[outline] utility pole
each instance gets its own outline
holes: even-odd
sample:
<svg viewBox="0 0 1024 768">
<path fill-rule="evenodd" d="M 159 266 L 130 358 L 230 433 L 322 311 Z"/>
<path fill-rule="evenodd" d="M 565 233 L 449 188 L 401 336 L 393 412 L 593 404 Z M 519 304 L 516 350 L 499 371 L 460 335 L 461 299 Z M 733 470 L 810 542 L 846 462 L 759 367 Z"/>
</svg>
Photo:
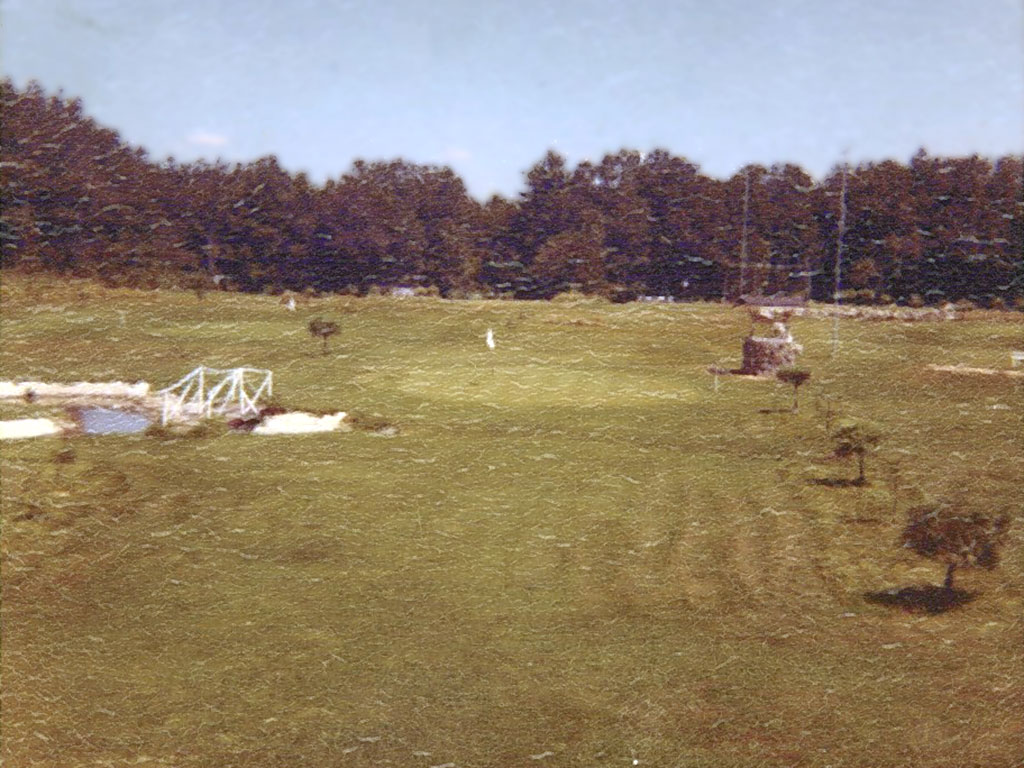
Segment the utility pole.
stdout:
<svg viewBox="0 0 1024 768">
<path fill-rule="evenodd" d="M 833 318 L 832 341 L 832 357 L 837 354 L 839 347 L 839 319 L 838 310 L 841 303 L 841 267 L 846 223 L 847 205 L 847 185 L 848 161 L 844 158 L 840 199 L 840 213 L 838 225 L 836 257 L 834 275 L 835 279 L 833 297 L 836 313 Z"/>
</svg>

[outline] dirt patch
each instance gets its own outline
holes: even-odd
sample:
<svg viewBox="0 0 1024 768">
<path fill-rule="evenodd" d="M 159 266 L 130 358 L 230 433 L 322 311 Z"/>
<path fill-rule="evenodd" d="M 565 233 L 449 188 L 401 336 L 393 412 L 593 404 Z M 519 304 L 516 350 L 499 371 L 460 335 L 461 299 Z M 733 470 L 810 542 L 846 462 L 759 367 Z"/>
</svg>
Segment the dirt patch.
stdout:
<svg viewBox="0 0 1024 768">
<path fill-rule="evenodd" d="M 942 365 L 928 364 L 927 369 L 934 371 L 970 375 L 999 375 L 1011 377 L 1024 377 L 1024 370 L 999 369 L 995 369 L 963 366 L 959 365 Z"/>
</svg>

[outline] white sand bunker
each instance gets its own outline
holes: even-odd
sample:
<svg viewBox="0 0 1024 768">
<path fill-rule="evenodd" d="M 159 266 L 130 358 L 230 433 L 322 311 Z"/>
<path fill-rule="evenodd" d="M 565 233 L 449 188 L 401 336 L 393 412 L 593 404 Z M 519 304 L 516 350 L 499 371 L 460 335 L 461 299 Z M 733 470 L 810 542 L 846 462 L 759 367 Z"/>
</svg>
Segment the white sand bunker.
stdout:
<svg viewBox="0 0 1024 768">
<path fill-rule="evenodd" d="M 65 431 L 58 423 L 48 418 L 27 418 L 12 420 L 0 421 L 0 439 L 17 439 L 59 434 Z"/>
<path fill-rule="evenodd" d="M 254 434 L 268 435 L 275 434 L 289 434 L 337 431 L 346 416 L 346 412 L 338 412 L 334 414 L 319 416 L 313 414 L 301 412 L 291 412 L 267 416 L 252 430 Z"/>
<path fill-rule="evenodd" d="M 60 384 L 41 382 L 6 382 L 0 382 L 0 398 L 22 398 L 30 396 L 60 398 L 105 397 L 130 398 L 144 398 L 148 396 L 150 385 L 146 382 L 137 382 L 133 384 L 119 381 L 94 383 L 90 382 L 79 382 L 68 384 Z"/>
</svg>

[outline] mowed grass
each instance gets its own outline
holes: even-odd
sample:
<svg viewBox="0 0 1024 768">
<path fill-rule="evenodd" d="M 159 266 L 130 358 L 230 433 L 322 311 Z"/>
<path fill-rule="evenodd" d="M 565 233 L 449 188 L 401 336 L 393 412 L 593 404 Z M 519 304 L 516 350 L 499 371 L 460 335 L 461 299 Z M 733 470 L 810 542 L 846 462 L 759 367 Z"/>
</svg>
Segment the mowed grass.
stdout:
<svg viewBox="0 0 1024 768">
<path fill-rule="evenodd" d="M 266 437 L 218 432 L 203 438 L 162 439 L 141 435 L 10 441 L 3 444 L 3 758 L 9 766 L 631 766 L 1019 766 L 1024 764 L 1024 423 L 1024 384 L 1018 379 L 929 372 L 927 363 L 1008 367 L 1010 350 L 1024 348 L 1024 325 L 1009 314 L 932 325 L 842 321 L 838 355 L 831 356 L 831 321 L 798 319 L 791 324 L 813 378 L 800 392 L 801 411 L 788 414 L 793 390 L 773 382 L 722 377 L 716 392 L 707 365 L 738 366 L 746 314 L 717 304 L 664 306 L 331 298 L 310 300 L 292 314 L 270 297 L 106 290 L 87 284 L 8 278 L 3 285 L 1 374 L 4 379 L 147 381 L 165 387 L 199 364 L 272 368 L 277 400 L 295 408 L 351 411 L 363 427 L 347 433 Z M 906 507 L 947 494 L 974 510 L 1011 513 L 1016 519 L 1000 567 L 957 577 L 976 599 L 941 615 L 911 614 L 865 600 L 874 591 L 942 581 L 943 568 L 897 547 Z M 830 487 L 814 481 L 854 477 L 855 466 L 828 460 L 825 401 L 841 414 L 872 419 L 887 433 L 864 487 Z M 326 356 L 305 327 L 318 316 L 340 323 Z M 2 406 L 6 418 L 45 411 L 23 403 Z M 76 455 L 70 464 L 53 460 L 68 445 Z M 483 345 L 488 326 L 495 330 L 497 351 Z M 369 427 L 397 426 L 389 439 Z"/>
</svg>

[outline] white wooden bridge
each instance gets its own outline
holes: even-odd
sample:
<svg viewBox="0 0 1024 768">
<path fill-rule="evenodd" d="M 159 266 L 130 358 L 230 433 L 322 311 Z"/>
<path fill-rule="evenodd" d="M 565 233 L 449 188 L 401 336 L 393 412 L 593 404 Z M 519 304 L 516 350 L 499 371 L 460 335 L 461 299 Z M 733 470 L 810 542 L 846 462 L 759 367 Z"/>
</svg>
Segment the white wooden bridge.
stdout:
<svg viewBox="0 0 1024 768">
<path fill-rule="evenodd" d="M 242 416 L 259 413 L 258 402 L 262 396 L 272 397 L 273 376 L 270 370 L 245 367 L 229 369 L 217 369 L 200 365 L 176 383 L 158 392 L 162 399 L 161 421 L 165 425 L 170 421 L 188 418 L 200 418 L 229 413 Z"/>
</svg>

